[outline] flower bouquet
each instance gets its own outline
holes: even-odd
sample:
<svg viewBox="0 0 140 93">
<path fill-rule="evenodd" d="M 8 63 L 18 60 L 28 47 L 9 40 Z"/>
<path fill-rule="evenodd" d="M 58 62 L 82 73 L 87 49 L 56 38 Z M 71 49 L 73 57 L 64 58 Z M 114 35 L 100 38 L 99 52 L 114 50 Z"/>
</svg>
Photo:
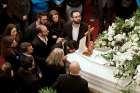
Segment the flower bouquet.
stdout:
<svg viewBox="0 0 140 93">
<path fill-rule="evenodd" d="M 101 55 L 106 59 L 110 61 L 110 65 L 115 67 L 116 68 L 114 77 L 115 76 L 117 78 L 125 78 L 132 77 L 130 78 L 134 81 L 137 81 L 137 84 L 140 84 L 140 70 L 136 69 L 140 66 L 140 41 L 139 43 L 140 37 L 140 10 L 138 9 L 133 17 L 129 19 L 123 20 L 119 18 L 116 18 L 116 21 L 110 26 L 109 27 L 107 31 L 103 31 L 99 36 L 95 42 L 94 48 L 109 48 L 112 50 L 108 53 L 106 54 Z M 138 77 L 139 75 L 139 79 Z"/>
</svg>

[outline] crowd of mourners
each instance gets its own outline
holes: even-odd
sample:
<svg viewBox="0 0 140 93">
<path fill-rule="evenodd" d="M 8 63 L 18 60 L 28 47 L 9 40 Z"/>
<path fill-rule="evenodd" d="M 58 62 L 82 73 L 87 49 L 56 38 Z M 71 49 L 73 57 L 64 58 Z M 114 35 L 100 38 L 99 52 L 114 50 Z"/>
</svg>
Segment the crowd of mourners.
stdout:
<svg viewBox="0 0 140 93">
<path fill-rule="evenodd" d="M 136 0 L 0 0 L 0 93 L 38 93 L 38 90 L 44 87 L 52 87 L 57 90 L 58 93 L 89 93 L 88 84 L 86 80 L 85 80 L 79 75 L 80 71 L 80 65 L 76 62 L 72 64 L 72 63 L 68 61 L 66 55 L 70 53 L 75 52 L 78 48 L 80 39 L 85 36 L 92 22 L 94 23 L 98 19 L 99 21 L 97 26 L 100 28 L 97 32 L 95 36 L 99 36 L 97 35 L 104 30 L 114 21 L 116 16 L 121 18 L 126 19 L 131 17 L 135 11 L 137 7 Z M 95 38 L 90 38 L 91 40 L 95 40 Z"/>
</svg>

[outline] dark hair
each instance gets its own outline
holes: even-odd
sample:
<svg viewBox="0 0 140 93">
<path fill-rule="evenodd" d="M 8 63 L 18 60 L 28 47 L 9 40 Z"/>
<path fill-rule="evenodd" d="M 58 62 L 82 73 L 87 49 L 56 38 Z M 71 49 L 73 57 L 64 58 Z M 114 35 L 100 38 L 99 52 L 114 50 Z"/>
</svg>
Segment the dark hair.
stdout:
<svg viewBox="0 0 140 93">
<path fill-rule="evenodd" d="M 49 13 L 50 16 L 57 15 L 59 15 L 59 12 L 55 10 L 51 10 Z"/>
<path fill-rule="evenodd" d="M 4 37 L 6 35 L 10 35 L 11 34 L 11 30 L 14 28 L 16 28 L 18 27 L 14 24 L 8 24 L 6 28 L 5 29 L 4 34 L 3 32 Z"/>
<path fill-rule="evenodd" d="M 2 65 L 1 69 L 5 74 L 5 78 L 11 78 L 12 76 L 12 71 L 11 73 L 12 69 L 11 64 L 7 62 Z"/>
<path fill-rule="evenodd" d="M 20 44 L 20 48 L 22 52 L 26 52 L 27 51 L 27 47 L 32 46 L 32 44 L 28 42 L 23 42 Z"/>
<path fill-rule="evenodd" d="M 44 12 L 39 13 L 37 14 L 37 18 L 41 18 L 43 16 L 48 16 L 48 13 Z"/>
<path fill-rule="evenodd" d="M 6 28 L 5 29 L 4 34 L 3 32 L 3 36 L 11 35 L 11 30 L 14 28 L 18 29 L 17 30 L 17 34 L 16 38 L 15 38 L 17 42 L 19 42 L 21 37 L 21 36 L 20 32 L 15 24 L 8 24 Z"/>
<path fill-rule="evenodd" d="M 69 52 L 69 50 L 73 49 L 77 50 L 75 49 L 78 49 L 78 45 L 76 41 L 74 40 L 69 40 L 65 42 L 64 45 L 64 50 L 65 54 L 68 54 Z M 69 48 L 69 49 L 68 50 L 68 48 Z"/>
<path fill-rule="evenodd" d="M 11 45 L 13 42 L 13 38 L 9 35 L 5 36 L 2 38 L 2 44 L 5 45 L 3 46 L 7 48 L 11 47 Z"/>
<path fill-rule="evenodd" d="M 1 41 L 0 44 L 1 42 L 0 46 L 1 44 L 0 50 L 0 54 L 4 57 L 6 57 L 9 53 L 9 52 L 11 49 L 11 45 L 13 41 L 12 37 L 10 36 L 4 36 Z"/>
<path fill-rule="evenodd" d="M 36 27 L 36 34 L 42 33 L 41 25 L 40 25 Z"/>
<path fill-rule="evenodd" d="M 53 15 L 58 15 L 59 19 L 58 17 L 58 21 L 60 19 L 59 12 L 55 10 L 51 10 L 49 13 L 49 17 L 52 22 L 52 19 Z"/>
<path fill-rule="evenodd" d="M 79 12 L 80 14 L 80 11 L 78 10 L 73 10 L 71 13 L 71 17 L 73 17 L 73 15 L 75 12 Z"/>
</svg>

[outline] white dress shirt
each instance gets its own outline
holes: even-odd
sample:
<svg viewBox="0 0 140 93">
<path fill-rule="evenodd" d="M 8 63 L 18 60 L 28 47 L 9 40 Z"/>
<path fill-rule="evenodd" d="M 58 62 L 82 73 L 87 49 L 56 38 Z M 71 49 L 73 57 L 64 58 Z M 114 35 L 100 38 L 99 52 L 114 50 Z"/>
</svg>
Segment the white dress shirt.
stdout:
<svg viewBox="0 0 140 93">
<path fill-rule="evenodd" d="M 72 27 L 72 39 L 76 41 L 78 40 L 79 31 L 80 25 L 81 24 L 73 24 Z"/>
</svg>

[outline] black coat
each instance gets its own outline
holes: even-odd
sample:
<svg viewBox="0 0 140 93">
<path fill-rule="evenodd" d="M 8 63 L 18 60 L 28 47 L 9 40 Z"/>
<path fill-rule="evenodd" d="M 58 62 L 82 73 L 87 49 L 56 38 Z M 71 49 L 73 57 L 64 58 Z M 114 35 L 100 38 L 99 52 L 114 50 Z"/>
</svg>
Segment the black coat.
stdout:
<svg viewBox="0 0 140 93">
<path fill-rule="evenodd" d="M 23 17 L 21 16 L 28 15 L 29 14 L 31 6 L 31 4 L 30 0 L 8 0 L 7 11 L 9 16 L 15 16 L 15 17 L 20 19 Z"/>
<path fill-rule="evenodd" d="M 24 36 L 24 40 L 22 41 L 31 42 L 32 42 L 36 35 L 37 35 L 36 30 L 36 22 L 33 22 L 33 23 L 29 25 L 25 31 L 24 35 L 22 36 Z"/>
<path fill-rule="evenodd" d="M 63 75 L 60 75 L 55 83 L 54 82 L 53 88 L 57 90 L 57 93 L 89 93 L 88 82 L 82 78 L 78 75 L 74 75 L 67 74 Z"/>
<path fill-rule="evenodd" d="M 17 76 L 15 76 L 18 87 L 18 93 L 37 93 L 38 89 L 38 85 L 39 87 L 38 82 L 38 77 L 37 79 L 36 74 L 31 71 L 25 70 L 25 69 L 21 67 L 21 69 L 20 67 L 16 75 Z"/>
<path fill-rule="evenodd" d="M 13 77 L 12 78 L 11 73 L 6 73 L 0 70 L 0 93 L 15 93 L 16 88 L 15 84 L 16 86 L 16 84 Z"/>
<path fill-rule="evenodd" d="M 34 60 L 33 56 L 28 56 L 25 54 L 21 54 L 19 59 L 21 67 L 19 68 L 15 77 L 17 82 L 18 88 L 18 92 L 21 93 L 37 93 L 39 85 L 38 86 L 38 81 L 39 77 L 38 73 L 40 73 L 40 69 L 37 67 L 34 61 Z M 33 68 L 31 69 L 29 71 L 29 68 Z"/>
<path fill-rule="evenodd" d="M 44 66 L 42 70 L 43 78 L 42 77 L 43 83 L 43 85 L 46 86 L 52 86 L 52 85 L 57 79 L 60 74 L 65 74 L 66 72 L 65 66 L 56 65 L 52 64 L 51 65 L 48 64 L 44 65 Z"/>
<path fill-rule="evenodd" d="M 39 63 L 39 66 L 44 65 L 45 61 L 51 50 L 51 46 L 49 38 L 48 41 L 47 45 L 42 41 L 40 39 L 37 35 L 32 42 L 33 47 L 34 49 L 34 53 L 33 54 L 38 65 Z"/>
<path fill-rule="evenodd" d="M 51 40 L 52 44 L 55 44 L 58 37 L 59 39 L 60 36 L 65 22 L 64 20 L 60 20 L 58 23 L 50 22 L 50 28 L 49 26 L 50 31 L 49 29 L 50 32 L 49 33 L 51 37 Z M 52 36 L 55 36 L 53 35 L 57 36 L 57 38 L 53 38 Z"/>
<path fill-rule="evenodd" d="M 61 36 L 62 37 L 63 37 L 67 40 L 73 40 L 72 37 L 72 22 L 69 22 L 65 24 L 62 31 Z M 81 38 L 85 36 L 85 33 L 88 29 L 88 27 L 86 23 L 81 22 L 80 24 L 79 33 L 77 41 L 77 42 L 79 46 L 79 42 Z"/>
</svg>

